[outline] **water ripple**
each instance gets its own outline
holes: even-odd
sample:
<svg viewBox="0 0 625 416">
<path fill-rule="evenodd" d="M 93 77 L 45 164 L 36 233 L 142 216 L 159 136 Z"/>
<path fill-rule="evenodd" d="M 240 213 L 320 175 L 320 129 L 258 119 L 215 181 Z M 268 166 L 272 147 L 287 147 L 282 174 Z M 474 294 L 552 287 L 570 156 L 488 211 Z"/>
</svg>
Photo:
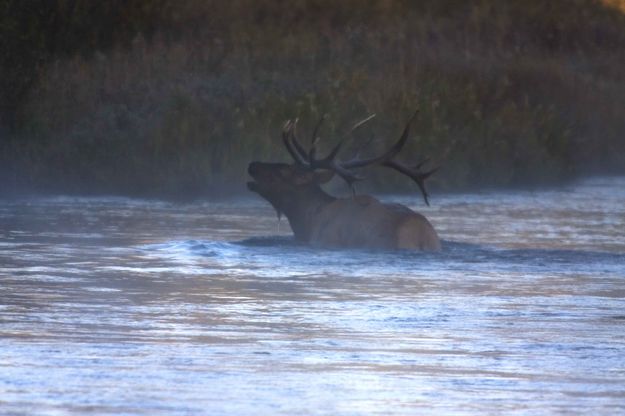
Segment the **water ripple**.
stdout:
<svg viewBox="0 0 625 416">
<path fill-rule="evenodd" d="M 0 201 L 0 413 L 7 414 L 338 414 L 415 414 L 584 413 L 614 414 L 625 413 L 625 343 L 623 333 L 625 302 L 625 181 L 621 178 L 596 178 L 564 189 L 439 196 L 432 207 L 423 210 L 444 239 L 441 253 L 386 252 L 312 249 L 293 240 L 284 223 L 278 228 L 272 209 L 255 200 L 183 204 L 116 198 L 46 198 Z M 390 196 L 394 200 L 410 204 L 416 200 Z"/>
</svg>

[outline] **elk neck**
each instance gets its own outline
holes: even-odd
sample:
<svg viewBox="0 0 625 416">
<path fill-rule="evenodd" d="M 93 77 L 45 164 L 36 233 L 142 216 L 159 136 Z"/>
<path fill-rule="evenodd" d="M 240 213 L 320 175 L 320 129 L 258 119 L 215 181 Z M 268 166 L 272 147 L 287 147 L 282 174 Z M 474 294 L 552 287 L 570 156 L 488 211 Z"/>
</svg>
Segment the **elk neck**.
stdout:
<svg viewBox="0 0 625 416">
<path fill-rule="evenodd" d="M 302 241 L 309 241 L 311 235 L 311 231 L 315 216 L 328 204 L 336 200 L 336 198 L 326 193 L 317 185 L 311 185 L 283 195 L 277 203 L 270 201 L 275 208 L 284 213 L 288 220 L 296 239 Z"/>
</svg>

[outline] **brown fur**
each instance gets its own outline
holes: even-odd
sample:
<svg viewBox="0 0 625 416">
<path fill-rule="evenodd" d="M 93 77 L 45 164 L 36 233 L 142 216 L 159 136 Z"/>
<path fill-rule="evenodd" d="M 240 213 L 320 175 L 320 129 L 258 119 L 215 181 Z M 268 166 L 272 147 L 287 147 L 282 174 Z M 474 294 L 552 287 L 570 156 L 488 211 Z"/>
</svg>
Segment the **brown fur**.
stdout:
<svg viewBox="0 0 625 416">
<path fill-rule="evenodd" d="M 269 201 L 276 210 L 286 215 L 296 238 L 316 246 L 331 247 L 352 247 L 378 249 L 405 249 L 438 251 L 441 247 L 436 231 L 425 217 L 400 204 L 385 204 L 368 195 L 360 195 L 349 198 L 335 198 L 322 191 L 318 184 L 329 179 L 302 171 L 291 165 L 253 162 L 248 170 L 255 181 L 248 184 L 249 189 L 257 193 Z"/>
<path fill-rule="evenodd" d="M 310 239 L 311 244 L 321 246 L 352 247 L 359 247 L 377 249 L 391 249 L 440 250 L 440 241 L 434 229 L 425 217 L 402 205 L 394 204 L 384 204 L 370 196 L 357 196 L 353 198 L 338 199 L 323 206 L 318 215 L 314 217 Z"/>
</svg>

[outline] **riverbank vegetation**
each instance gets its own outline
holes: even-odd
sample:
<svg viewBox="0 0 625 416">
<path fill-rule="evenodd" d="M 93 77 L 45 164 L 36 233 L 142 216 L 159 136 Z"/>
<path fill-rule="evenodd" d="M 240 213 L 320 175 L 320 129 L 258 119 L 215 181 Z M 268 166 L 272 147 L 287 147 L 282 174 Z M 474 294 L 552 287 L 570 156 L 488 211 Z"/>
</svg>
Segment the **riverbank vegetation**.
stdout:
<svg viewBox="0 0 625 416">
<path fill-rule="evenodd" d="M 602 2 L 587 0 L 516 1 L 398 0 L 345 1 L 307 0 L 154 1 L 142 0 L 95 2 L 85 0 L 0 0 L 1 13 L 0 172 L 5 192 L 28 190 L 81 193 L 110 193 L 147 196 L 201 196 L 244 189 L 247 163 L 252 160 L 288 160 L 279 138 L 284 120 L 299 117 L 303 137 L 324 113 L 330 115 L 320 134 L 327 149 L 356 121 L 374 112 L 379 115 L 356 133 L 344 155 L 368 141 L 374 153 L 397 137 L 416 106 L 421 110 L 404 158 L 417 160 L 426 155 L 442 166 L 432 185 L 448 189 L 482 186 L 520 186 L 556 183 L 589 173 L 625 172 L 625 18 L 618 0 Z M 407 180 L 379 171 L 369 174 L 376 189 L 404 191 L 412 189 Z"/>
</svg>

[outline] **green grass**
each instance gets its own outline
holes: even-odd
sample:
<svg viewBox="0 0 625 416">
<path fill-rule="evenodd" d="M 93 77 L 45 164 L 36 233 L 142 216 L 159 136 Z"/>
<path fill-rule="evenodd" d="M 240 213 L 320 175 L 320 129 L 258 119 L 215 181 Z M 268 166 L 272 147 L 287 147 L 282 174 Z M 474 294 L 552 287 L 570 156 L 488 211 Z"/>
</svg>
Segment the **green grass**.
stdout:
<svg viewBox="0 0 625 416">
<path fill-rule="evenodd" d="M 585 173 L 625 171 L 625 69 L 620 63 L 625 61 L 625 17 L 618 11 L 589 0 L 535 1 L 343 1 L 301 0 L 293 2 L 234 0 L 223 2 L 180 2 L 169 20 L 161 16 L 157 27 L 148 38 L 143 36 L 95 54 L 63 57 L 46 66 L 21 111 L 20 126 L 2 146 L 3 169 L 10 187 L 66 192 L 99 192 L 158 196 L 207 195 L 245 189 L 246 165 L 252 160 L 289 160 L 280 143 L 280 129 L 286 119 L 299 117 L 303 137 L 324 112 L 330 116 L 321 133 L 327 149 L 356 120 L 375 112 L 379 116 L 359 131 L 349 151 L 374 135 L 373 152 L 399 136 L 407 119 L 417 106 L 421 111 L 403 157 L 408 161 L 427 155 L 444 167 L 435 176 L 434 186 L 450 189 L 484 186 L 524 186 L 561 182 Z M 368 175 L 375 190 L 412 190 L 408 180 L 374 168 Z"/>
</svg>

